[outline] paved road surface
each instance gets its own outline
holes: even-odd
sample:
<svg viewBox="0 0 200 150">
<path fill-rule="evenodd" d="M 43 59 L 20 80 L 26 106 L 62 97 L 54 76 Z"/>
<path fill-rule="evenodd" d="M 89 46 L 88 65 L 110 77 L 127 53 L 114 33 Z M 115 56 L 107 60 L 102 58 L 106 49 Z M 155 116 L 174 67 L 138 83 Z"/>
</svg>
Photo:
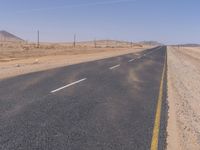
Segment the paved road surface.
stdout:
<svg viewBox="0 0 200 150">
<path fill-rule="evenodd" d="M 151 148 L 152 139 L 160 87 L 166 52 L 166 46 L 146 50 L 142 52 L 85 63 L 24 75 L 0 81 L 0 149 L 5 150 L 135 150 L 145 150 Z M 165 143 L 166 114 L 167 110 L 165 102 L 165 90 L 166 79 L 164 79 L 163 99 L 161 114 L 161 124 L 159 128 L 159 136 L 158 149 L 164 149 Z"/>
</svg>

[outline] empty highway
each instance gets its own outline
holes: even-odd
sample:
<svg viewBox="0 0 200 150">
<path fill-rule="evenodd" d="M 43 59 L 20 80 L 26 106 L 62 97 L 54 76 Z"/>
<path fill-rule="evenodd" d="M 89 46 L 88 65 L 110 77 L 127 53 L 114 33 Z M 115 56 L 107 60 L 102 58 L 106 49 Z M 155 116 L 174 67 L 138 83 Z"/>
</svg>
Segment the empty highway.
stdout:
<svg viewBox="0 0 200 150">
<path fill-rule="evenodd" d="M 0 80 L 0 149 L 5 150 L 132 150 L 165 149 L 167 111 L 166 100 L 166 46 L 161 46 L 140 52 L 111 58 L 53 69 L 19 76 L 3 80 Z"/>
</svg>

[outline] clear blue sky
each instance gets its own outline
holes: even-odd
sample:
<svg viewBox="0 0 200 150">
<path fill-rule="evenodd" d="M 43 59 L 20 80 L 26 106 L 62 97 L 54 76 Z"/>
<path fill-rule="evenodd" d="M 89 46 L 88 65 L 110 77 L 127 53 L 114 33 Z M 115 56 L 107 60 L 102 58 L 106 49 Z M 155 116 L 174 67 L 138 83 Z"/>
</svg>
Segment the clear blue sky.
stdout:
<svg viewBox="0 0 200 150">
<path fill-rule="evenodd" d="M 134 41 L 151 40 L 156 40 L 161 42 L 173 44 L 176 43 L 200 43 L 200 0 L 0 0 L 0 30 L 6 30 L 17 35 L 26 40 L 35 41 L 37 28 L 41 33 L 41 41 L 50 41 L 54 42 L 59 41 L 72 41 L 74 32 L 76 33 L 79 40 L 91 40 L 95 38 L 100 39 L 110 39 Z"/>
</svg>

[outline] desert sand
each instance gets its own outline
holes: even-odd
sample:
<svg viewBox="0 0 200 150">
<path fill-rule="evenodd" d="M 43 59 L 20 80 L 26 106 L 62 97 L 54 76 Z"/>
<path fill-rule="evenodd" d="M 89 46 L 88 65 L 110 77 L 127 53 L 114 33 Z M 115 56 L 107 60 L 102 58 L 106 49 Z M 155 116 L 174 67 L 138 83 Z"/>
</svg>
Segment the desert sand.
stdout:
<svg viewBox="0 0 200 150">
<path fill-rule="evenodd" d="M 169 113 L 169 117 L 167 130 L 168 134 L 167 142 L 168 144 L 167 149 L 172 150 L 200 150 L 200 89 L 200 47 L 193 48 L 191 47 L 185 47 L 181 48 L 175 47 L 168 47 L 168 91 Z"/>
<path fill-rule="evenodd" d="M 8 42 L 0 43 L 0 79 L 3 79 L 15 76 L 33 72 L 45 70 L 69 65 L 101 59 L 106 58 L 117 56 L 130 53 L 138 52 L 153 46 L 143 46 L 135 44 L 131 45 L 127 42 L 105 41 L 98 41 L 95 49 L 93 42 L 87 42 L 77 43 L 75 48 L 73 47 L 73 43 L 55 43 L 51 44 L 47 43 L 42 43 L 38 49 L 35 43 L 14 43 Z"/>
</svg>

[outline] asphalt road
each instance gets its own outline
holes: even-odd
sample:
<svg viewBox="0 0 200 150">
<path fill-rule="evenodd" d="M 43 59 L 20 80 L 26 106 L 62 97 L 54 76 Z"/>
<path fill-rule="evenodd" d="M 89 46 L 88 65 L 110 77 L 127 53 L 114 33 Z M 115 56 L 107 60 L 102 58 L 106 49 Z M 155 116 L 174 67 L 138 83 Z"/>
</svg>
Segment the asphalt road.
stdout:
<svg viewBox="0 0 200 150">
<path fill-rule="evenodd" d="M 146 50 L 142 52 L 85 63 L 24 75 L 0 81 L 0 149 L 3 150 L 135 150 L 147 150 L 151 148 L 152 138 L 156 112 L 163 69 L 165 62 L 166 46 Z M 160 127 L 158 149 L 165 149 L 167 105 L 166 107 L 166 79 L 165 77 L 162 101 L 163 99 L 161 114 L 161 123 Z"/>
</svg>

